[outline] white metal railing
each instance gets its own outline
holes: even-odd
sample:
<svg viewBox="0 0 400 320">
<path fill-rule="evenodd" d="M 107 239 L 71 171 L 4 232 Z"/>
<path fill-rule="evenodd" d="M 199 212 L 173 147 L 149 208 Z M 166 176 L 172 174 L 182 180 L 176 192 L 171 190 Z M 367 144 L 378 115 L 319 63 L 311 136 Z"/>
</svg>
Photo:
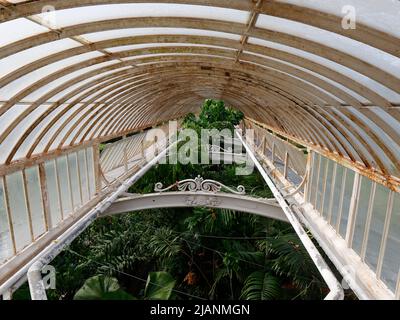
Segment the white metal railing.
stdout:
<svg viewBox="0 0 400 320">
<path fill-rule="evenodd" d="M 258 154 L 261 154 L 269 159 L 275 170 L 279 171 L 288 182 L 293 185 L 299 186 L 304 183 L 303 181 L 306 176 L 307 156 L 304 149 L 299 148 L 293 144 L 277 136 L 272 134 L 267 130 L 249 121 L 245 121 L 245 125 L 248 129 L 252 129 L 254 133 L 254 145 Z"/>
<path fill-rule="evenodd" d="M 100 183 L 101 176 L 99 151 L 98 144 L 78 150 L 25 169 L 0 178 L 0 257 L 5 257 L 0 265 L 0 297 L 9 298 L 16 289 L 26 281 L 26 273 L 31 265 L 46 253 L 46 259 L 56 252 L 59 242 L 71 239 L 68 229 L 77 227 L 73 233 L 75 237 L 91 220 L 93 216 L 87 212 L 97 212 L 107 209 L 100 204 L 100 208 L 95 206 L 107 195 L 114 192 L 118 186 L 122 186 L 117 191 L 118 195 L 126 191 L 131 182 L 138 179 L 159 160 L 165 156 L 168 145 L 168 139 L 163 140 L 155 143 L 150 141 L 146 144 L 138 143 L 135 147 L 140 145 L 140 159 L 122 173 L 117 175 L 107 187 L 101 190 Z M 111 145 L 108 150 L 121 151 Z M 10 236 L 8 243 L 3 240 Z M 40 230 L 37 234 L 32 231 Z M 109 202 L 103 203 L 107 207 Z M 32 211 L 40 207 L 39 211 Z"/>
<path fill-rule="evenodd" d="M 90 201 L 96 195 L 96 187 L 94 163 L 94 151 L 92 147 L 88 147 L 18 171 L 9 174 L 0 178 L 0 266 L 13 258 L 48 232 L 55 228 L 81 207 Z"/>
<path fill-rule="evenodd" d="M 296 186 L 290 183 L 272 161 L 274 157 L 265 154 L 262 143 L 263 135 L 272 135 L 266 130 L 260 131 L 259 126 L 248 120 L 245 125 L 256 132 L 256 144 L 253 148 L 271 175 L 273 180 L 288 201 L 293 204 L 300 220 L 311 230 L 323 249 L 341 273 L 346 281 L 356 293 L 360 299 L 400 299 L 400 254 L 400 194 L 336 162 L 309 150 L 302 183 Z"/>
<path fill-rule="evenodd" d="M 100 156 L 100 162 L 102 171 L 106 173 L 118 168 L 123 167 L 128 170 L 133 164 L 137 158 L 137 156 L 142 156 L 143 144 L 146 133 L 140 133 L 133 136 L 125 138 L 117 142 L 112 143 L 106 145 Z"/>
<path fill-rule="evenodd" d="M 103 182 L 102 186 L 105 187 L 111 182 L 121 177 L 134 167 L 137 166 L 145 160 L 146 154 L 150 150 L 155 148 L 158 149 L 162 149 L 166 146 L 169 127 L 165 125 L 163 126 L 157 127 L 157 130 L 162 130 L 165 134 L 166 137 L 155 143 L 154 142 L 151 136 L 147 136 L 148 131 L 139 133 L 128 137 L 123 138 L 119 141 L 107 144 L 101 153 L 100 158 L 100 165 Z"/>
<path fill-rule="evenodd" d="M 110 207 L 113 202 L 114 202 L 129 189 L 129 187 L 137 181 L 161 159 L 166 156 L 170 148 L 172 148 L 177 142 L 167 147 L 130 177 L 127 178 L 121 185 L 121 186 L 105 199 L 67 230 L 57 239 L 51 243 L 48 247 L 43 250 L 39 256 L 38 256 L 26 266 L 23 272 L 27 273 L 31 296 L 32 300 L 47 300 L 46 291 L 41 275 L 41 271 L 44 266 L 55 258 L 58 254 L 87 228 L 99 215 Z"/>
<path fill-rule="evenodd" d="M 308 236 L 290 205 L 286 201 L 284 197 L 257 158 L 251 148 L 237 131 L 237 136 L 242 142 L 247 152 L 271 190 L 275 198 L 281 207 L 287 218 L 291 224 L 317 268 L 325 282 L 326 282 L 331 292 L 325 297 L 325 300 L 340 300 L 344 298 L 344 293 L 342 287 L 328 266 L 310 238 Z"/>
</svg>

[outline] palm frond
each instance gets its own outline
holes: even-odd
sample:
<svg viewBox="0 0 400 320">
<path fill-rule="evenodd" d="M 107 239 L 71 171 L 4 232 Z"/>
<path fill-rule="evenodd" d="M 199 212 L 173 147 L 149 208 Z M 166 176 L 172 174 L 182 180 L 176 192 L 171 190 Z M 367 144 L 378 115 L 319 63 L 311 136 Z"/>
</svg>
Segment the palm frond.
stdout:
<svg viewBox="0 0 400 320">
<path fill-rule="evenodd" d="M 262 271 L 256 271 L 249 275 L 245 282 L 242 290 L 241 299 L 250 300 L 271 300 L 276 299 L 280 296 L 281 290 L 280 284 L 278 278 L 277 278 L 268 272 Z"/>
</svg>

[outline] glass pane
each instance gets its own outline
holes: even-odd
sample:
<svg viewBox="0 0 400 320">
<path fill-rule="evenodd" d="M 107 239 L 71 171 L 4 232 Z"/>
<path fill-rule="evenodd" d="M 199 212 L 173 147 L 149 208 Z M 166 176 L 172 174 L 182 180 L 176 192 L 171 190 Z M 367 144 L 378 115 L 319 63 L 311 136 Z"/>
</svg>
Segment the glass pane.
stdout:
<svg viewBox="0 0 400 320">
<path fill-rule="evenodd" d="M 94 165 L 94 161 L 93 148 L 88 148 L 87 151 L 87 155 L 88 173 L 89 183 L 90 195 L 92 198 L 95 194 L 96 192 L 95 180 Z"/>
<path fill-rule="evenodd" d="M 24 105 L 17 104 L 11 108 L 6 112 L 2 115 L 0 117 L 0 128 L 7 128 L 14 121 L 20 116 L 21 116 L 23 112 L 27 110 L 27 106 L 22 106 Z M 15 143 L 15 139 L 14 142 L 11 137 L 7 140 L 12 142 L 10 143 L 0 143 L 0 163 L 5 163 L 6 160 L 13 146 L 13 143 Z M 2 99 L 1 92 L 0 94 L 0 100 Z"/>
<path fill-rule="evenodd" d="M 62 205 L 63 212 L 65 217 L 73 211 L 72 204 L 72 199 L 70 186 L 69 179 L 68 175 L 67 158 L 66 156 L 62 156 L 57 159 L 57 169 L 60 189 Z"/>
<path fill-rule="evenodd" d="M 25 142 L 20 147 L 19 151 L 22 156 L 26 155 L 27 150 L 29 150 L 33 142 L 31 141 L 36 141 L 36 139 L 40 139 L 38 143 L 33 154 L 42 153 L 44 152 L 46 146 L 50 139 L 54 136 L 56 132 L 62 124 L 58 121 L 52 124 L 52 121 L 55 121 L 57 116 L 59 116 L 60 112 L 64 109 L 61 105 L 59 107 L 48 114 L 45 119 L 43 119 L 39 126 L 32 130 L 29 135 Z M 40 138 L 39 137 L 43 132 L 44 128 L 48 127 L 49 129 L 46 134 Z M 65 122 L 66 119 L 62 117 Z M 79 103 L 78 106 L 82 106 Z"/>
<path fill-rule="evenodd" d="M 374 112 L 375 115 L 382 119 L 389 128 L 393 130 L 398 130 L 398 129 L 400 125 L 400 121 L 399 121 L 388 112 L 383 109 L 380 107 L 370 107 L 369 110 L 373 112 Z"/>
<path fill-rule="evenodd" d="M 333 180 L 333 176 L 334 162 L 329 160 L 328 163 L 328 170 L 326 178 L 326 184 L 324 198 L 323 208 L 322 212 L 324 217 L 327 218 L 329 217 L 329 212 L 331 201 L 332 186 Z"/>
<path fill-rule="evenodd" d="M 7 57 L 0 60 L 0 78 L 16 70 L 21 67 L 29 64 L 36 61 L 36 60 L 44 58 L 49 55 L 57 53 L 75 47 L 79 46 L 79 43 L 70 39 L 64 39 L 56 41 L 37 46 L 31 48 L 12 55 Z"/>
<path fill-rule="evenodd" d="M 49 150 L 53 150 L 58 148 L 64 136 L 81 117 L 81 116 L 91 108 L 93 108 L 93 104 L 88 105 L 87 107 L 83 107 L 83 104 L 78 103 L 74 106 L 72 108 L 70 104 L 65 104 L 62 109 L 62 111 L 60 107 L 60 112 L 64 112 L 64 115 L 53 125 L 58 129 L 63 125 L 65 125 L 64 129 L 57 135 Z M 52 133 L 52 134 L 43 138 L 47 140 L 42 144 L 47 145 L 50 141 L 50 139 L 54 138 L 55 132 Z M 72 115 L 77 111 L 77 116 Z"/>
<path fill-rule="evenodd" d="M 389 229 L 384 258 L 383 263 L 381 276 L 382 280 L 386 283 L 391 290 L 395 291 L 396 287 L 397 277 L 399 272 L 400 266 L 400 194 L 395 192 L 394 196 L 393 209 Z"/>
<path fill-rule="evenodd" d="M 9 156 L 19 139 L 23 137 L 25 133 L 34 122 L 39 117 L 45 112 L 47 111 L 49 107 L 42 105 L 37 108 L 29 113 L 29 115 L 25 115 L 19 124 L 10 133 L 4 141 L 2 141 L 0 150 L 0 161 L 3 162 Z M 21 105 L 14 106 L 17 107 Z"/>
<path fill-rule="evenodd" d="M 27 205 L 25 200 L 24 191 L 24 185 L 23 181 L 22 172 L 17 172 L 6 176 L 7 190 L 7 194 L 9 202 L 10 212 L 15 239 L 17 252 L 21 251 L 25 247 L 30 244 L 32 240 L 31 235 L 29 224 L 29 219 Z"/>
<path fill-rule="evenodd" d="M 41 190 L 39 175 L 39 170 L 37 166 L 25 170 L 27 191 L 29 204 L 30 206 L 32 221 L 33 232 L 35 239 L 39 237 L 46 232 L 46 228 Z"/>
<path fill-rule="evenodd" d="M 368 212 L 370 196 L 372 188 L 372 181 L 366 177 L 362 177 L 361 180 L 360 192 L 358 197 L 358 201 L 353 239 L 352 247 L 357 253 L 361 254 L 362 243 L 363 241 L 366 223 Z"/>
<path fill-rule="evenodd" d="M 337 165 L 336 172 L 335 184 L 334 189 L 334 193 L 332 203 L 332 207 L 330 224 L 336 229 L 337 221 L 339 215 L 340 205 L 341 193 L 343 185 L 342 182 L 343 178 L 344 170 L 343 166 L 339 165 Z"/>
<path fill-rule="evenodd" d="M 120 4 L 89 6 L 56 11 L 55 16 L 56 26 L 60 28 L 82 23 L 93 22 L 109 19 L 144 17 L 152 16 L 153 17 L 168 17 L 166 16 L 201 18 L 215 19 L 241 23 L 246 23 L 249 16 L 248 12 L 244 11 L 214 7 L 210 11 L 210 8 L 206 6 L 177 4 L 169 3 L 142 3 L 138 4 Z M 46 17 L 47 13 L 36 15 L 42 18 Z"/>
<path fill-rule="evenodd" d="M 14 157 L 16 159 L 25 158 L 32 145 L 39 137 L 39 136 L 55 117 L 55 116 L 59 114 L 62 109 L 60 104 L 56 111 L 51 112 L 38 126 L 31 130 L 30 129 L 26 138 L 20 146 L 17 151 Z M 54 131 L 51 129 L 49 130 L 53 132 L 58 129 L 60 125 L 59 121 L 57 124 L 54 124 L 55 127 Z M 43 137 L 39 144 L 42 145 L 42 140 L 45 138 Z M 46 109 L 48 110 L 48 105 Z M 45 137 L 48 135 L 46 133 Z M 66 120 L 64 117 L 64 121 Z"/>
<path fill-rule="evenodd" d="M 240 41 L 240 35 L 231 33 L 220 32 L 201 29 L 178 28 L 158 27 L 154 27 L 152 28 L 133 28 L 119 29 L 104 31 L 96 32 L 88 34 L 84 34 L 82 37 L 88 41 L 94 42 L 118 38 L 141 36 L 146 35 L 166 34 L 164 35 L 184 35 L 205 36 L 230 39 Z"/>
<path fill-rule="evenodd" d="M 368 241 L 366 255 L 366 263 L 370 266 L 375 270 L 377 266 L 379 254 L 386 215 L 389 195 L 389 191 L 390 190 L 379 184 L 377 184 L 376 189 L 374 200 L 372 215 L 369 233 L 368 237 Z"/>
<path fill-rule="evenodd" d="M 72 126 L 76 124 L 76 121 L 81 118 L 83 114 L 88 111 L 89 108 L 93 108 L 93 104 L 90 104 L 87 108 L 83 108 L 81 104 L 77 104 L 77 105 L 71 108 L 68 104 L 67 106 L 68 110 L 63 117 L 59 118 L 61 119 L 54 125 L 58 128 L 61 124 L 65 124 L 66 121 L 67 123 L 62 131 L 58 134 L 56 138 L 52 144 L 49 150 L 53 150 L 58 148 L 60 143 L 62 139 L 66 134 L 72 127 Z M 54 134 L 47 138 L 47 141 L 44 142 L 43 145 L 48 145 L 46 144 L 50 141 L 49 140 Z M 77 112 L 76 116 L 71 119 L 69 119 L 75 111 Z M 82 109 L 79 111 L 76 110 L 80 109 Z M 46 138 L 42 139 L 45 140 Z"/>
<path fill-rule="evenodd" d="M 77 209 L 82 203 L 80 186 L 78 170 L 77 163 L 77 157 L 76 153 L 75 153 L 68 155 L 69 172 L 72 191 L 74 209 Z"/>
<path fill-rule="evenodd" d="M 48 31 L 48 29 L 37 24 L 24 18 L 20 18 L 11 21 L 0 23 L 0 34 L 2 35 L 0 38 L 0 46 L 4 46 L 14 42 L 22 40 L 31 36 L 46 32 Z M 18 30 L 18 32 L 15 31 Z"/>
<path fill-rule="evenodd" d="M 292 54 L 296 55 L 327 67 L 338 72 L 363 85 L 381 95 L 390 101 L 399 101 L 399 94 L 376 81 L 372 79 L 341 64 L 304 50 L 285 45 L 275 42 L 264 40 L 257 38 L 249 37 L 249 43 L 263 46 L 272 48 Z"/>
<path fill-rule="evenodd" d="M 354 171 L 350 170 L 351 169 L 346 169 L 347 173 L 346 172 L 345 188 L 343 200 L 341 218 L 339 232 L 342 236 L 344 239 L 346 235 L 347 225 L 349 213 L 351 198 L 353 191 L 353 187 L 355 174 Z"/>
<path fill-rule="evenodd" d="M 311 202 L 315 208 L 316 199 L 317 195 L 318 179 L 319 167 L 321 160 L 321 156 L 317 154 L 315 154 L 315 164 L 313 170 L 312 187 Z"/>
<path fill-rule="evenodd" d="M 65 83 L 88 72 L 92 71 L 96 69 L 100 69 L 105 66 L 110 65 L 114 63 L 113 61 L 108 61 L 80 69 L 58 78 L 50 83 L 39 88 L 24 98 L 27 101 L 34 101 L 39 99 L 44 95 L 55 89 Z M 40 80 L 42 76 L 38 77 L 31 73 L 23 77 L 24 82 L 24 86 L 29 86 L 29 84 L 33 84 Z M 86 58 L 93 59 L 100 56 L 95 52 L 93 53 L 85 53 Z M 8 86 L 3 88 L 3 90 L 11 90 L 15 91 L 11 86 L 15 86 L 15 81 Z"/>
<path fill-rule="evenodd" d="M 311 167 L 310 176 L 308 184 L 308 190 L 307 201 L 311 203 L 312 203 L 313 195 L 314 192 L 315 194 L 315 186 L 314 182 L 315 168 L 317 161 L 317 157 L 315 153 L 313 151 L 311 154 Z"/>
<path fill-rule="evenodd" d="M 326 158 L 322 157 L 321 156 L 318 178 L 317 196 L 316 199 L 316 207 L 315 205 L 316 210 L 320 212 L 321 214 L 322 208 L 321 209 L 324 193 L 323 195 L 325 183 L 326 177 L 325 178 L 326 172 L 326 168 L 328 160 Z"/>
<path fill-rule="evenodd" d="M 6 206 L 5 199 L 3 184 L 2 178 L 0 176 L 0 264 L 13 255 L 13 251 L 10 231 L 9 228 L 9 224 Z"/>
<path fill-rule="evenodd" d="M 345 110 L 353 113 L 357 119 L 364 122 L 370 131 L 374 133 L 384 144 L 394 155 L 396 159 L 400 159 L 400 147 L 398 142 L 393 139 L 379 126 L 377 124 L 355 108 L 350 107 Z M 389 167 L 386 168 L 390 171 L 390 173 L 397 176 L 398 172 L 395 167 L 394 163 Z"/>
<path fill-rule="evenodd" d="M 257 20 L 256 27 L 282 32 L 290 35 L 317 42 L 328 46 L 356 57 L 381 69 L 395 76 L 400 76 L 400 67 L 392 67 L 396 62 L 396 57 L 373 47 L 353 40 L 345 36 L 305 24 L 281 18 L 268 15 L 260 14 Z"/>
<path fill-rule="evenodd" d="M 80 150 L 78 153 L 78 161 L 79 169 L 80 179 L 82 190 L 83 203 L 85 203 L 89 201 L 89 193 L 87 175 L 87 170 L 86 161 L 85 150 Z"/>
<path fill-rule="evenodd" d="M 357 13 L 357 21 L 374 29 L 380 30 L 394 35 L 400 38 L 400 22 L 398 18 L 398 12 L 400 12 L 400 3 L 397 1 L 381 1 L 349 0 L 323 1 L 307 0 L 281 0 L 279 1 L 313 9 L 319 11 L 325 12 L 332 15 L 341 16 L 343 15 L 343 8 L 345 5 L 349 5 L 355 8 Z M 384 19 L 377 19 L 378 13 L 384 13 L 385 17 Z"/>
<path fill-rule="evenodd" d="M 48 196 L 49 200 L 50 212 L 51 222 L 49 226 L 54 227 L 60 223 L 62 219 L 61 209 L 59 201 L 59 195 L 57 179 L 55 169 L 55 161 L 53 160 L 45 163 L 44 168 L 45 166 L 46 179 Z"/>
<path fill-rule="evenodd" d="M 357 132 L 365 141 L 365 143 L 357 144 L 357 149 L 361 145 L 366 143 L 375 151 L 377 155 L 376 157 L 379 157 L 385 167 L 388 168 L 392 166 L 392 161 L 388 158 L 387 154 L 383 151 L 382 147 L 378 145 L 376 141 L 372 139 L 370 133 L 365 129 L 358 124 L 353 121 L 350 117 L 350 115 L 346 115 L 340 108 L 333 107 L 332 111 L 340 116 L 348 125 L 348 126 L 352 128 L 352 131 Z M 376 161 L 373 161 L 374 165 L 376 164 Z M 365 153 L 367 154 L 371 152 Z"/>
</svg>

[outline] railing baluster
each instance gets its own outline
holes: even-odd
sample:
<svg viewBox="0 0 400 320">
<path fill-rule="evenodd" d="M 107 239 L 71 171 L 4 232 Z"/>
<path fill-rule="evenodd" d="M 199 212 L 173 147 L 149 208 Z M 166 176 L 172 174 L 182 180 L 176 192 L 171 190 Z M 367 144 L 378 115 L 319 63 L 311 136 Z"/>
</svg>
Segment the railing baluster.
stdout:
<svg viewBox="0 0 400 320">
<path fill-rule="evenodd" d="M 284 170 L 283 174 L 285 179 L 287 179 L 288 175 L 289 159 L 289 154 L 286 150 L 285 154 L 284 165 Z"/>
</svg>

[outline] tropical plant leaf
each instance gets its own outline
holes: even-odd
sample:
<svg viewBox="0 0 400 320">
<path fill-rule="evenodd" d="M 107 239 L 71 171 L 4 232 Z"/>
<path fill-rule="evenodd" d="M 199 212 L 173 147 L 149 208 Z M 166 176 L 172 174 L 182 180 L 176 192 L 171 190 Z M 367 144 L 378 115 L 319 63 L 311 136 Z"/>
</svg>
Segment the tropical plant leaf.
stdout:
<svg viewBox="0 0 400 320">
<path fill-rule="evenodd" d="M 74 300 L 130 300 L 134 299 L 133 297 L 121 289 L 117 279 L 101 275 L 98 275 L 87 279 L 81 289 L 80 288 L 74 297 Z"/>
<path fill-rule="evenodd" d="M 145 299 L 152 300 L 168 300 L 170 299 L 176 282 L 171 275 L 167 272 L 159 271 L 161 272 L 153 272 L 149 273 L 147 280 L 145 291 Z"/>
<path fill-rule="evenodd" d="M 226 269 L 228 268 L 222 268 L 224 269 L 219 269 L 216 273 L 214 280 L 214 282 L 209 293 L 209 296 L 213 298 L 215 295 L 217 287 L 224 279 L 229 278 L 230 274 L 230 270 Z"/>
<path fill-rule="evenodd" d="M 244 284 L 242 291 L 241 298 L 248 300 L 271 300 L 279 298 L 281 293 L 281 289 L 279 281 L 276 277 L 267 272 L 261 271 L 256 271 L 249 275 Z"/>
<path fill-rule="evenodd" d="M 154 234 L 151 237 L 149 243 L 149 248 L 151 248 L 155 256 L 158 256 L 162 258 L 167 258 L 172 257 L 178 254 L 182 250 L 181 245 L 181 241 L 180 237 L 174 234 L 173 230 L 166 228 L 162 228 L 154 230 Z"/>
</svg>

